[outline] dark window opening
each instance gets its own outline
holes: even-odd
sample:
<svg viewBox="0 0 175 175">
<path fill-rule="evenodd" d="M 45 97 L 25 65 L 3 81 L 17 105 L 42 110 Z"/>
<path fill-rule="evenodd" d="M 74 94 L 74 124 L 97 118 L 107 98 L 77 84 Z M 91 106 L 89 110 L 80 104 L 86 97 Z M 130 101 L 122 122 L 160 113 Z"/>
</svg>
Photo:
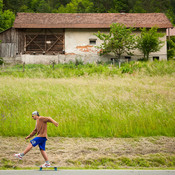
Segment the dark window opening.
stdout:
<svg viewBox="0 0 175 175">
<path fill-rule="evenodd" d="M 92 45 L 96 45 L 96 39 L 89 39 L 89 44 Z"/>
<path fill-rule="evenodd" d="M 125 59 L 130 60 L 131 60 L 131 56 L 125 56 Z"/>
<path fill-rule="evenodd" d="M 159 57 L 158 56 L 154 56 L 156 57 L 153 57 L 153 62 L 155 60 L 159 61 Z"/>
</svg>

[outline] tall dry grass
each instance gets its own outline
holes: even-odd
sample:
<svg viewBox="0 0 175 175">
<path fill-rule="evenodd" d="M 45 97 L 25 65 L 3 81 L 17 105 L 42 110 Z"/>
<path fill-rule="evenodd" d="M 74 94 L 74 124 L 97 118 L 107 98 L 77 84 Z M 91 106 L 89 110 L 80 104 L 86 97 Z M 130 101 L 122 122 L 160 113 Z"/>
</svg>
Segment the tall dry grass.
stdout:
<svg viewBox="0 0 175 175">
<path fill-rule="evenodd" d="M 0 77 L 0 135 L 7 136 L 26 136 L 35 128 L 35 122 L 30 115 L 32 111 L 38 110 L 42 116 L 50 116 L 59 122 L 59 127 L 57 128 L 50 124 L 48 126 L 48 136 L 85 137 L 124 137 L 147 136 L 155 136 L 159 135 L 170 136 L 175 136 L 175 78 L 169 75 L 165 76 L 156 76 L 152 77 L 148 76 L 136 76 L 126 75 L 122 77 L 89 77 L 62 79 L 48 79 L 26 78 Z"/>
</svg>

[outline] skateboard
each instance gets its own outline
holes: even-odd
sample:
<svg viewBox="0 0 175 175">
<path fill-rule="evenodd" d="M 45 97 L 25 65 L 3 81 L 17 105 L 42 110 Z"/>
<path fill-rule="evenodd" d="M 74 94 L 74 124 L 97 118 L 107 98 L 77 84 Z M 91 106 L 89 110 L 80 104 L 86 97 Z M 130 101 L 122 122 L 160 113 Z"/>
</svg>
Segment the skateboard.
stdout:
<svg viewBox="0 0 175 175">
<path fill-rule="evenodd" d="M 54 168 L 54 169 L 56 172 L 58 167 L 56 166 L 51 166 L 49 167 L 39 167 L 40 172 L 41 171 L 45 168 Z"/>
</svg>

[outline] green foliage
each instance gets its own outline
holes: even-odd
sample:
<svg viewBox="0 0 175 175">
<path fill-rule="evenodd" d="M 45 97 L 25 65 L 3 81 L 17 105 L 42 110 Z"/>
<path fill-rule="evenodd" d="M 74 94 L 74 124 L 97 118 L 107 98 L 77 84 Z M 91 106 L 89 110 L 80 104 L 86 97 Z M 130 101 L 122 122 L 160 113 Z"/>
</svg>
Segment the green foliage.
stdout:
<svg viewBox="0 0 175 175">
<path fill-rule="evenodd" d="M 11 67 L 7 67 L 2 71 L 4 72 L 0 72 L 0 76 L 8 76 L 22 78 L 67 78 L 85 76 L 109 76 L 113 77 L 114 75 L 131 74 L 139 74 L 152 76 L 156 76 L 173 75 L 175 72 L 175 63 L 173 60 L 169 61 L 158 61 L 150 62 L 134 61 L 127 63 L 122 63 L 120 69 L 118 65 L 118 64 L 111 66 L 111 63 L 107 64 L 108 63 L 102 64 L 83 64 L 82 60 L 77 59 L 75 63 L 71 62 L 68 64 L 55 64 L 53 70 L 53 65 L 31 64 L 26 64 L 25 67 L 25 72 L 23 72 L 23 65 L 16 65 Z"/>
<path fill-rule="evenodd" d="M 75 59 L 75 64 L 76 66 L 81 65 L 83 65 L 83 61 L 80 59 Z"/>
<path fill-rule="evenodd" d="M 3 0 L 0 0 L 0 11 L 2 11 L 3 7 Z"/>
<path fill-rule="evenodd" d="M 112 1 L 107 1 L 108 4 L 111 2 L 111 5 L 105 10 L 109 13 L 119 13 L 124 10 L 126 12 L 128 12 L 128 5 L 126 0 L 119 0 L 121 1 L 116 0 L 112 0 Z"/>
<path fill-rule="evenodd" d="M 174 59 L 175 55 L 175 37 L 171 37 L 170 40 L 167 40 L 167 44 L 168 52 L 167 50 L 168 59 Z"/>
<path fill-rule="evenodd" d="M 58 9 L 58 13 L 86 13 L 91 12 L 91 10 L 93 7 L 93 3 L 88 0 L 72 0 L 71 2 L 66 5 L 66 6 L 65 8 L 62 4 Z"/>
<path fill-rule="evenodd" d="M 1 32 L 11 27 L 12 27 L 15 17 L 14 13 L 12 11 L 8 10 L 3 11 L 3 4 L 2 0 L 0 0 L 0 32 Z"/>
<path fill-rule="evenodd" d="M 9 10 L 7 10 L 3 12 L 1 10 L 0 15 L 1 20 L 0 23 L 0 32 L 5 30 L 11 27 L 12 27 L 15 17 L 14 13 Z"/>
<path fill-rule="evenodd" d="M 32 0 L 31 3 L 31 9 L 35 12 L 43 13 L 47 13 L 51 12 L 51 8 L 48 3 L 49 2 L 47 2 L 44 0 Z M 29 11 L 31 10 L 29 9 L 28 9 Z"/>
<path fill-rule="evenodd" d="M 175 15 L 172 8 L 167 10 L 166 11 L 165 13 L 167 17 L 171 22 L 173 24 L 175 24 Z"/>
<path fill-rule="evenodd" d="M 142 28 L 141 31 L 141 36 L 138 36 L 137 39 L 137 48 L 143 53 L 144 57 L 144 59 L 149 59 L 149 56 L 151 52 L 156 52 L 160 50 L 163 45 L 165 43 L 158 38 L 165 36 L 164 35 L 163 33 L 159 33 L 157 32 L 158 28 L 154 27 L 150 28 L 152 29 L 147 30 L 146 28 Z"/>
<path fill-rule="evenodd" d="M 4 62 L 3 58 L 0 57 L 0 64 L 1 66 Z"/>
<path fill-rule="evenodd" d="M 132 52 L 135 47 L 135 38 L 133 34 L 132 35 L 133 28 L 127 28 L 125 25 L 117 23 L 113 23 L 110 28 L 110 30 L 109 34 L 101 33 L 100 31 L 96 34 L 95 34 L 99 39 L 103 41 L 103 43 L 97 48 L 101 49 L 101 53 L 99 54 L 103 55 L 112 52 L 116 57 L 120 58 L 120 57 L 123 53 L 127 53 L 128 55 L 132 55 Z"/>
<path fill-rule="evenodd" d="M 46 2 L 44 1 L 46 0 L 41 0 L 38 7 L 37 8 L 37 12 L 42 13 L 49 13 L 51 11 L 50 8 L 49 4 Z"/>
<path fill-rule="evenodd" d="M 30 9 L 29 8 L 29 7 L 25 5 L 24 5 L 19 8 L 19 12 L 27 12 L 25 13 L 34 12 Z"/>
<path fill-rule="evenodd" d="M 158 1 L 154 0 L 129 0 L 128 4 L 129 4 L 131 8 L 130 11 L 131 12 L 139 13 L 140 11 L 140 13 L 149 12 L 149 13 L 156 12 L 158 13 L 163 12 L 165 13 L 167 10 L 171 9 L 171 5 L 170 1 L 172 0 L 162 0 Z"/>
<path fill-rule="evenodd" d="M 131 74 L 135 72 L 139 71 L 147 66 L 149 64 L 142 62 L 138 62 L 132 61 L 134 62 L 130 62 L 129 64 L 126 63 L 122 65 L 120 69 L 121 71 L 121 73 L 127 73 Z"/>
<path fill-rule="evenodd" d="M 145 13 L 146 11 L 144 8 L 142 1 L 143 2 L 142 0 L 137 0 L 134 5 L 132 10 L 130 10 L 130 12 L 135 13 Z"/>
</svg>

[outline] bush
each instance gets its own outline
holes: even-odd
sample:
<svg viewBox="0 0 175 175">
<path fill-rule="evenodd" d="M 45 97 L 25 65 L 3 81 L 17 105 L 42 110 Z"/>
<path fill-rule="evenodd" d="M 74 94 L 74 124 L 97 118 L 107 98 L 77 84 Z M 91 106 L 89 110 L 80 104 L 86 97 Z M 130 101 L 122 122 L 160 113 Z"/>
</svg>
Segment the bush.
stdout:
<svg viewBox="0 0 175 175">
<path fill-rule="evenodd" d="M 174 59 L 175 55 L 175 37 L 171 37 L 171 39 L 167 41 L 167 47 L 170 48 L 167 52 L 168 59 L 171 60 L 169 59 Z"/>
<path fill-rule="evenodd" d="M 3 58 L 0 57 L 0 64 L 1 66 L 4 62 Z"/>
<path fill-rule="evenodd" d="M 175 49 L 173 47 L 171 50 L 170 48 L 167 52 L 168 60 L 174 59 L 175 55 Z"/>
<path fill-rule="evenodd" d="M 1 72 L 0 71 L 0 76 L 11 76 L 25 78 L 23 77 L 34 78 L 67 78 L 71 77 L 88 76 L 96 75 L 100 76 L 101 75 L 110 76 L 126 74 L 134 74 L 136 73 L 142 75 L 147 75 L 152 76 L 174 74 L 175 72 L 175 61 L 171 60 L 169 61 L 156 61 L 152 62 L 146 61 L 132 61 L 128 63 L 121 63 L 120 69 L 118 65 L 118 64 L 113 65 L 105 63 L 101 64 L 90 64 L 90 63 L 81 65 L 81 62 L 78 62 L 77 65 L 73 62 L 72 62 L 65 64 L 55 64 L 54 69 L 51 65 L 33 64 L 26 64 L 25 67 L 25 72 L 23 72 L 23 66 L 24 65 L 20 64 L 10 67 L 6 67 L 7 72 Z M 9 75 L 8 71 L 11 71 Z"/>
<path fill-rule="evenodd" d="M 81 59 L 77 59 L 76 57 L 75 62 L 75 64 L 76 66 L 81 65 L 83 65 L 83 61 Z"/>
<path fill-rule="evenodd" d="M 121 66 L 120 71 L 121 69 L 121 73 L 130 73 L 131 74 L 137 71 L 141 71 L 139 70 L 145 66 L 144 62 L 142 62 L 144 63 L 140 62 L 136 61 L 138 62 L 133 61 L 129 63 L 125 63 Z"/>
</svg>

